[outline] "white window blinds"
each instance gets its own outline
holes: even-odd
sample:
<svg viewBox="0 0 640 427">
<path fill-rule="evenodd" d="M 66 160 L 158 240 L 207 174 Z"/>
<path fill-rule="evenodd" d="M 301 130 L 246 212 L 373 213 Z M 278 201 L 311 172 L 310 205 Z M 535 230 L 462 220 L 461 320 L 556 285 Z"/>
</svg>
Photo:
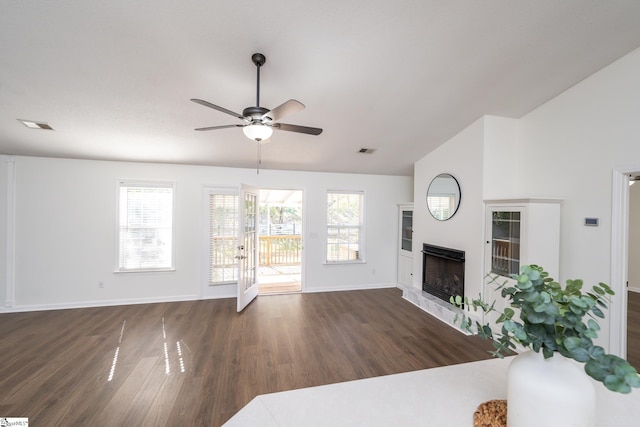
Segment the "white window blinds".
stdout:
<svg viewBox="0 0 640 427">
<path fill-rule="evenodd" d="M 150 183 L 120 182 L 119 189 L 119 238 L 118 271 L 168 270 L 173 268 L 173 221 L 174 189 L 172 183 Z"/>
<path fill-rule="evenodd" d="M 237 282 L 238 269 L 236 256 L 237 252 L 236 247 L 238 243 L 238 196 L 234 194 L 209 194 L 209 284 L 219 284 Z"/>
<path fill-rule="evenodd" d="M 364 260 L 363 245 L 363 218 L 364 192 L 327 191 L 327 255 L 326 260 L 328 263 L 337 262 L 347 262 L 360 261 Z"/>
<path fill-rule="evenodd" d="M 428 195 L 427 200 L 428 206 L 431 213 L 435 218 L 440 220 L 444 220 L 448 219 L 455 210 L 455 197 L 452 195 Z"/>
</svg>

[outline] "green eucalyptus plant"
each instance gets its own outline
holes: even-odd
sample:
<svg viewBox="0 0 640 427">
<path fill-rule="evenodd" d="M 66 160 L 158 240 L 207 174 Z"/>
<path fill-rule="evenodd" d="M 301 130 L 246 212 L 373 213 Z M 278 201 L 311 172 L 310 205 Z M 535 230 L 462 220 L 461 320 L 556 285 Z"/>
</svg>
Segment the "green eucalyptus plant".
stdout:
<svg viewBox="0 0 640 427">
<path fill-rule="evenodd" d="M 517 281 L 514 286 L 507 286 L 507 280 L 500 284 L 497 277 L 492 277 L 491 281 L 511 305 L 500 313 L 494 308 L 495 302 L 489 304 L 481 298 L 469 300 L 460 296 L 451 297 L 450 301 L 455 306 L 475 311 L 482 310 L 485 314 L 493 312 L 499 313 L 496 324 L 501 326 L 501 333 L 494 333 L 489 325 L 474 321 L 463 312 L 455 317 L 462 329 L 493 341 L 494 351 L 489 352 L 494 356 L 502 358 L 517 348 L 517 344 L 542 354 L 546 358 L 552 357 L 555 352 L 584 364 L 585 372 L 596 380 L 603 383 L 607 389 L 622 393 L 629 393 L 632 387 L 640 388 L 640 377 L 636 369 L 625 360 L 614 355 L 606 354 L 603 348 L 592 343 L 600 329 L 596 318 L 604 319 L 604 312 L 614 292 L 607 284 L 600 283 L 592 287 L 590 292 L 582 293 L 583 280 L 567 280 L 564 288 L 538 265 L 522 266 L 520 274 L 510 276 Z M 515 318 L 516 312 L 516 308 L 519 312 L 519 321 Z"/>
</svg>

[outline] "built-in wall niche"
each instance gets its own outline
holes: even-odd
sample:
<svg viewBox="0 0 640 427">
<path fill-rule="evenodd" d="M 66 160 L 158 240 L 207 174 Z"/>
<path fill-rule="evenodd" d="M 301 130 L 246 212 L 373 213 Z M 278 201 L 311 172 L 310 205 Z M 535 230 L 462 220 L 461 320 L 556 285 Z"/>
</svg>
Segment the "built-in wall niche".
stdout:
<svg viewBox="0 0 640 427">
<path fill-rule="evenodd" d="M 397 281 L 398 287 L 402 289 L 407 287 L 411 287 L 413 283 L 413 203 L 398 204 L 398 223 L 399 227 L 398 232 L 398 264 Z"/>
<path fill-rule="evenodd" d="M 558 279 L 559 268 L 560 212 L 562 199 L 548 199 L 528 198 L 526 199 L 494 200 L 485 200 L 486 214 L 484 260 L 485 283 L 483 292 L 485 300 L 496 302 L 495 307 L 500 313 L 506 306 L 506 302 L 497 286 L 505 282 L 512 282 L 511 275 L 520 273 L 521 266 L 535 264 L 541 266 L 554 278 Z"/>
</svg>

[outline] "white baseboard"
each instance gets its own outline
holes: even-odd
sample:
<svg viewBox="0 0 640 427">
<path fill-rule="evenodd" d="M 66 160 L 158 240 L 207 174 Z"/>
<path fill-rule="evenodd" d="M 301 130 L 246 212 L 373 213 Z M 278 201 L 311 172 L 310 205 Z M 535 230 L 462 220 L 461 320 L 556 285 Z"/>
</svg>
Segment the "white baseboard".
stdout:
<svg viewBox="0 0 640 427">
<path fill-rule="evenodd" d="M 191 301 L 203 299 L 212 299 L 235 298 L 235 295 L 206 296 L 201 298 L 197 295 L 184 295 L 169 297 L 158 297 L 131 299 L 90 301 L 34 305 L 20 305 L 8 307 L 0 307 L 0 313 L 26 312 L 70 309 L 129 305 L 159 303 L 186 301 Z M 397 283 L 387 283 L 385 284 L 361 285 L 337 287 L 317 287 L 310 290 L 304 290 L 303 293 L 313 293 L 343 291 L 364 290 L 390 288 L 397 287 Z"/>
<path fill-rule="evenodd" d="M 337 286 L 319 287 L 315 287 L 311 289 L 304 289 L 302 293 L 310 293 L 329 292 L 344 291 L 365 290 L 380 289 L 393 288 L 397 287 L 397 283 L 385 283 L 381 284 L 357 285 Z"/>
<path fill-rule="evenodd" d="M 640 293 L 640 288 L 632 287 L 628 287 L 628 291 L 639 293 Z"/>
<path fill-rule="evenodd" d="M 66 309 L 101 307 L 125 305 L 131 305 L 169 302 L 188 301 L 198 300 L 197 295 L 180 295 L 182 296 L 144 298 L 134 299 L 90 301 L 67 303 L 48 304 L 36 305 L 21 305 L 9 307 L 0 307 L 0 313 L 24 312 L 37 311 L 59 310 Z"/>
</svg>

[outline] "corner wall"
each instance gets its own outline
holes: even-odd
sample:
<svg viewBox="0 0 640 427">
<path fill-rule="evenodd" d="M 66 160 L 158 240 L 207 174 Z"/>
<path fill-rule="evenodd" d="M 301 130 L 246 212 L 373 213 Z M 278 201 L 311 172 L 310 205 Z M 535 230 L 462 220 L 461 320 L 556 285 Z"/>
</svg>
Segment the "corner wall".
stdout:
<svg viewBox="0 0 640 427">
<path fill-rule="evenodd" d="M 561 277 L 566 278 L 584 278 L 587 284 L 600 281 L 608 282 L 610 277 L 612 176 L 612 170 L 621 167 L 640 167 L 640 50 L 636 50 L 527 115 L 521 119 L 522 141 L 524 149 L 522 166 L 526 169 L 525 191 L 530 194 L 542 194 L 565 199 L 562 210 L 561 237 Z M 600 219 L 599 227 L 584 227 L 584 217 L 596 217 Z"/>
<path fill-rule="evenodd" d="M 612 231 L 613 170 L 640 170 L 640 49 L 637 49 L 529 114 L 521 119 L 522 140 L 528 178 L 525 183 L 527 193 L 540 193 L 564 199 L 561 222 L 560 275 L 563 281 L 570 278 L 583 278 L 586 286 L 599 282 L 610 283 L 616 292 L 600 334 L 602 341 L 608 341 L 611 319 L 619 317 L 613 313 L 626 310 L 625 283 L 611 283 L 613 275 L 611 267 Z M 599 217 L 599 227 L 584 227 L 585 217 Z M 638 263 L 637 259 L 629 259 L 629 264 Z"/>
<path fill-rule="evenodd" d="M 435 239 L 446 246 L 465 246 L 471 248 L 467 256 L 468 273 L 465 277 L 465 285 L 470 282 L 475 285 L 467 286 L 467 295 L 476 291 L 475 283 L 482 280 L 482 268 L 471 267 L 471 257 L 482 258 L 482 250 L 473 249 L 482 243 L 483 222 L 472 215 L 482 218 L 482 199 L 543 197 L 564 199 L 561 214 L 560 263 L 560 280 L 583 278 L 586 286 L 599 282 L 609 283 L 612 276 L 611 265 L 613 170 L 640 170 L 640 48 L 622 58 L 518 120 L 486 117 L 477 122 L 416 163 L 415 189 L 414 196 L 416 210 L 425 209 L 423 198 L 429 178 L 441 172 L 450 172 L 456 177 L 460 176 L 464 214 L 454 222 L 437 225 L 428 218 L 418 217 L 416 244 L 426 239 Z M 611 312 L 625 310 L 621 305 L 627 300 L 621 296 L 626 290 L 620 285 L 605 321 L 601 323 L 600 343 L 607 348 L 609 342 L 610 326 Z M 584 217 L 600 218 L 599 227 L 584 227 Z M 421 264 L 415 251 L 414 284 L 421 276 Z M 484 136 L 480 130 L 484 122 Z M 638 262 L 630 259 L 629 264 Z"/>
</svg>

